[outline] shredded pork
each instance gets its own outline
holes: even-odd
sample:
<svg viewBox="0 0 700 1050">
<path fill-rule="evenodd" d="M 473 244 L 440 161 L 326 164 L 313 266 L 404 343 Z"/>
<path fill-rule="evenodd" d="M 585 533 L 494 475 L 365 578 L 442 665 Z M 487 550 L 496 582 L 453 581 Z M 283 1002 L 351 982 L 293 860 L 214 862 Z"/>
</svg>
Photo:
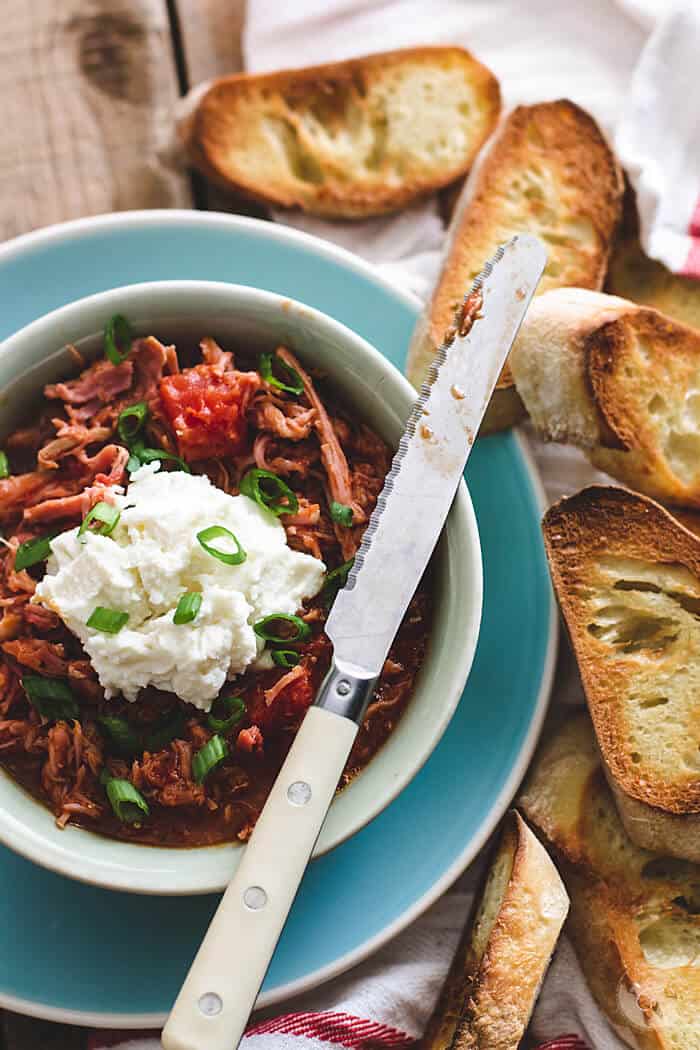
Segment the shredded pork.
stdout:
<svg viewBox="0 0 700 1050">
<path fill-rule="evenodd" d="M 295 396 L 263 380 L 257 371 L 237 372 L 232 354 L 207 337 L 200 342 L 201 361 L 183 369 L 174 348 L 149 337 L 135 340 L 125 360 L 115 365 L 104 359 L 88 366 L 76 352 L 80 375 L 46 386 L 42 413 L 3 443 L 14 469 L 0 483 L 0 522 L 4 538 L 0 547 L 0 760 L 51 805 L 60 826 L 76 820 L 114 834 L 151 842 L 186 844 L 248 837 L 290 741 L 329 664 L 330 644 L 322 631 L 328 607 L 322 598 L 299 612 L 312 628 L 312 639 L 299 646 L 297 666 L 249 673 L 223 691 L 245 699 L 245 716 L 225 733 L 229 757 L 202 783 L 197 782 L 193 758 L 215 735 L 207 716 L 167 694 L 147 689 L 136 704 L 108 700 L 79 642 L 52 610 L 38 603 L 33 595 L 44 564 L 18 571 L 14 562 L 20 544 L 76 526 L 98 500 L 113 501 L 115 492 L 128 489 L 128 451 L 118 433 L 119 412 L 138 402 L 146 402 L 149 417 L 142 437 L 148 446 L 184 456 L 193 472 L 206 473 L 219 488 L 236 495 L 246 471 L 255 466 L 282 476 L 297 496 L 298 509 L 280 517 L 291 546 L 324 560 L 331 569 L 354 555 L 390 463 L 390 451 L 378 437 L 336 407 L 330 412 L 321 385 L 286 347 L 277 349 L 278 359 L 300 376 L 304 393 Z M 42 717 L 21 683 L 31 674 L 65 683 L 81 715 L 76 719 Z M 128 780 L 142 795 L 151 811 L 144 825 L 120 825 L 112 811 L 99 775 L 106 769 L 113 777 Z M 395 720 L 417 669 L 400 654 L 386 665 L 387 690 L 374 702 L 379 726 Z M 122 718 L 140 743 L 133 755 L 116 747 L 103 719 Z M 180 712 L 173 737 L 148 747 L 152 732 Z M 341 525 L 330 513 L 333 502 L 352 509 L 352 525 Z"/>
</svg>

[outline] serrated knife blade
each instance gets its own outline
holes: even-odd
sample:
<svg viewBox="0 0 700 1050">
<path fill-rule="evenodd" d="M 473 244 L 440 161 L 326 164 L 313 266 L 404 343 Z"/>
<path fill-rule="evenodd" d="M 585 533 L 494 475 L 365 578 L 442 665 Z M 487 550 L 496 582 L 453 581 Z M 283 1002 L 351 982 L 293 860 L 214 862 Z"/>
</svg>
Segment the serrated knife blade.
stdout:
<svg viewBox="0 0 700 1050">
<path fill-rule="evenodd" d="M 324 629 L 334 645 L 334 663 L 339 670 L 366 678 L 378 676 L 404 615 L 439 538 L 492 393 L 547 262 L 544 247 L 536 237 L 524 234 L 511 238 L 484 267 L 463 302 L 410 415 L 390 470 L 344 588 L 338 593 Z"/>
<path fill-rule="evenodd" d="M 314 703 L 306 713 L 229 886 L 207 932 L 161 1035 L 164 1050 L 226 1050 L 237 1046 L 355 740 L 367 704 L 389 648 L 442 529 L 489 398 L 547 260 L 542 245 L 532 236 L 518 236 L 504 246 L 482 272 L 458 313 L 456 334 L 447 340 L 413 410 L 345 588 L 339 592 L 325 628 L 334 644 L 333 661 Z"/>
</svg>

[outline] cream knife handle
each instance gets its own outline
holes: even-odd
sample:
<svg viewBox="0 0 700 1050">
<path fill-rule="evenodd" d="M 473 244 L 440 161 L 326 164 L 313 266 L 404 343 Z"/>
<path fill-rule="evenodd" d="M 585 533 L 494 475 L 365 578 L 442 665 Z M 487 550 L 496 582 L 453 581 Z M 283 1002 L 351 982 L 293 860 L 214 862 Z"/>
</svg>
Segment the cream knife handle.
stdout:
<svg viewBox="0 0 700 1050">
<path fill-rule="evenodd" d="M 330 805 L 357 732 L 358 724 L 343 716 L 316 706 L 309 708 L 261 814 L 237 870 L 220 903 L 162 1033 L 162 1044 L 165 1050 L 235 1050 L 241 1038 Z"/>
</svg>

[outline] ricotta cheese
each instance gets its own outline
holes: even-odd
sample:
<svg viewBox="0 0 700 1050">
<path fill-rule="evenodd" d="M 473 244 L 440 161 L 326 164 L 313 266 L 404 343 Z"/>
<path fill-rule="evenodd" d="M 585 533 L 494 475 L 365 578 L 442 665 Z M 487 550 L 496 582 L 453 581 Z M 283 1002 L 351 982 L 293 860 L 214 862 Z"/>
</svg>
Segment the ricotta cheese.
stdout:
<svg viewBox="0 0 700 1050">
<path fill-rule="evenodd" d="M 280 520 L 245 495 L 232 496 L 215 487 L 206 476 L 194 476 L 181 471 L 160 472 L 158 462 L 142 467 L 132 475 L 127 494 L 114 496 L 122 513 L 110 537 L 87 532 L 78 541 L 78 528 L 63 533 L 52 540 L 46 575 L 36 588 L 36 598 L 53 610 L 81 640 L 108 698 L 119 694 L 134 702 L 141 688 L 151 685 L 174 694 L 207 712 L 226 681 L 258 661 L 265 667 L 264 643 L 254 634 L 253 624 L 265 615 L 297 612 L 303 600 L 317 594 L 324 580 L 325 565 L 316 558 L 290 549 Z M 248 557 L 240 565 L 228 565 L 206 552 L 197 539 L 197 533 L 212 525 L 222 525 L 235 535 Z M 127 624 L 115 635 L 86 627 L 86 621 L 97 606 L 129 613 Z M 200 591 L 203 603 L 194 621 L 177 626 L 172 619 L 180 597 L 187 591 Z M 226 550 L 226 540 L 215 540 L 215 547 Z"/>
</svg>

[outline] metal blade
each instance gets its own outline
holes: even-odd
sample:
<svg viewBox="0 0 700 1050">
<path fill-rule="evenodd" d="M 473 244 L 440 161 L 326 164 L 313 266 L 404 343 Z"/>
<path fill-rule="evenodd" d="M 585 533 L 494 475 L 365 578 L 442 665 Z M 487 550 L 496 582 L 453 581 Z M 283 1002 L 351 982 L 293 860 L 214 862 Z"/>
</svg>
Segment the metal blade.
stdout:
<svg viewBox="0 0 700 1050">
<path fill-rule="evenodd" d="M 345 587 L 338 594 L 324 629 L 334 644 L 335 663 L 379 675 L 391 644 L 440 535 L 478 429 L 503 366 L 546 264 L 546 254 L 541 242 L 531 235 L 518 235 L 500 249 L 475 280 L 438 355 L 412 411 Z"/>
</svg>

